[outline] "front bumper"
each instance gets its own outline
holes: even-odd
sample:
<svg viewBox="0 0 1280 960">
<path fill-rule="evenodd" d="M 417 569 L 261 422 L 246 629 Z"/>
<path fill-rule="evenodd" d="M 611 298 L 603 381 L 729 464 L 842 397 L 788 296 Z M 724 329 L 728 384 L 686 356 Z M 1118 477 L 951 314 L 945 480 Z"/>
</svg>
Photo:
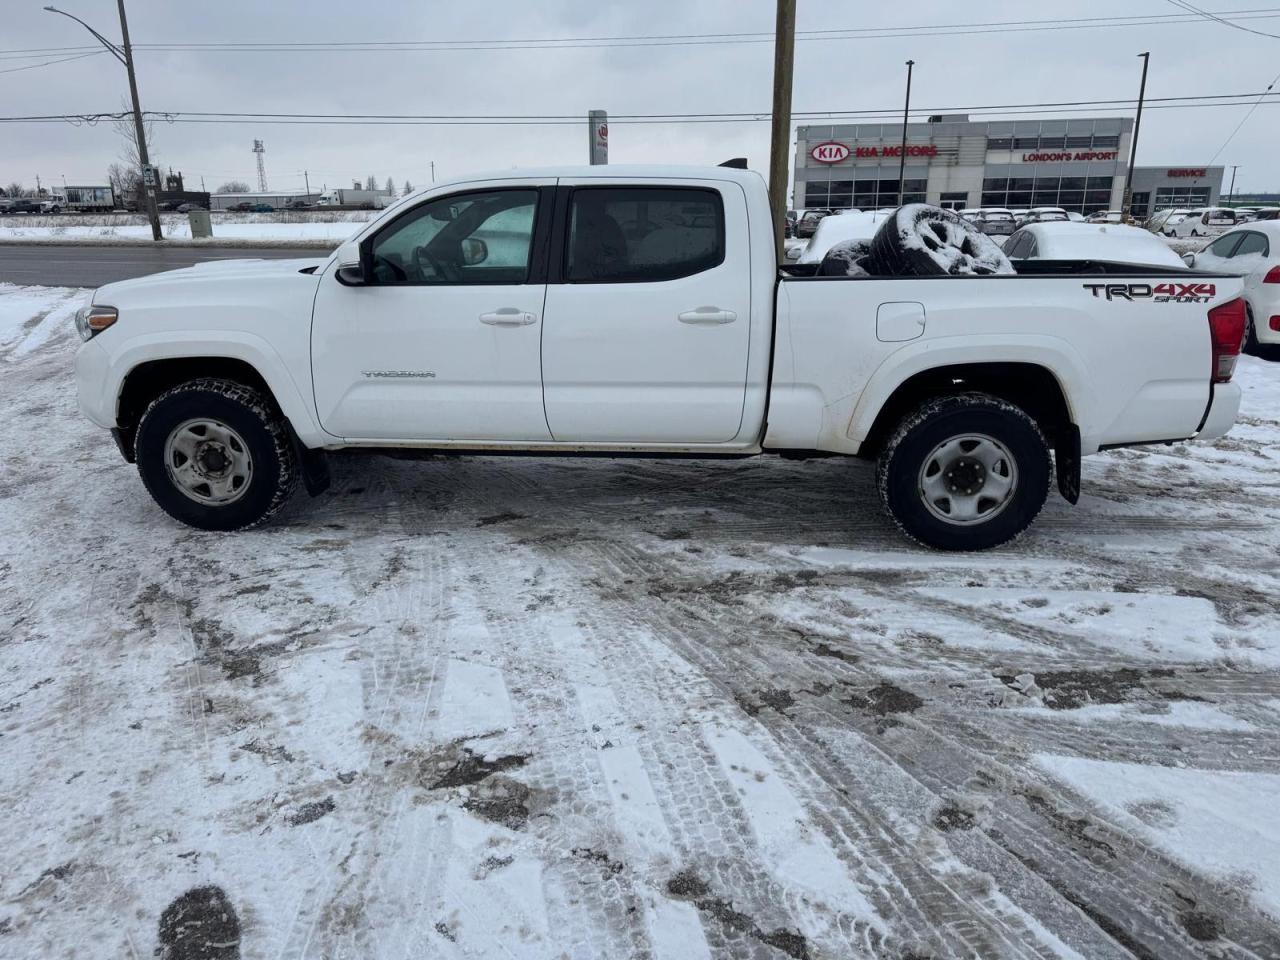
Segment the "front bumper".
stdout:
<svg viewBox="0 0 1280 960">
<path fill-rule="evenodd" d="M 1202 428 L 1195 439 L 1200 440 L 1212 440 L 1224 436 L 1233 425 L 1238 415 L 1241 399 L 1241 388 L 1237 384 L 1230 382 L 1223 384 L 1215 384 L 1209 410 Z"/>
<path fill-rule="evenodd" d="M 107 429 L 116 427 L 116 395 L 109 382 L 109 359 L 106 351 L 95 338 L 82 344 L 75 357 L 75 374 L 78 405 L 81 412 L 97 426 Z"/>
</svg>

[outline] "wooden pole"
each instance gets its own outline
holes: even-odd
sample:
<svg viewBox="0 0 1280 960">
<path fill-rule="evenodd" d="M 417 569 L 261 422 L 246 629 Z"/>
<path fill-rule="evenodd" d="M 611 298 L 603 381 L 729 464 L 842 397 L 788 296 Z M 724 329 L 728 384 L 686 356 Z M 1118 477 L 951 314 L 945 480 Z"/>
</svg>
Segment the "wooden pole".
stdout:
<svg viewBox="0 0 1280 960">
<path fill-rule="evenodd" d="M 909 59 L 906 63 L 908 69 L 902 129 L 898 197 L 898 206 L 902 206 L 904 194 L 905 160 L 907 153 L 907 132 L 912 73 L 914 61 Z"/>
<path fill-rule="evenodd" d="M 785 249 L 784 236 L 788 179 L 790 167 L 790 138 L 796 4 L 795 0 L 777 0 L 777 16 L 776 20 L 769 191 L 774 230 L 776 256 L 779 263 L 783 262 Z"/>
</svg>

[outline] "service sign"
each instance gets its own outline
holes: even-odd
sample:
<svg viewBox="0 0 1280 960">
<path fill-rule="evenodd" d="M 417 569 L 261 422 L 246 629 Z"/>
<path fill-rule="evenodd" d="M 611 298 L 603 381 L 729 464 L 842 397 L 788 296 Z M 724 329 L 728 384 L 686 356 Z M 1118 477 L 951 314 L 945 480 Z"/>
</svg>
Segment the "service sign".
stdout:
<svg viewBox="0 0 1280 960">
<path fill-rule="evenodd" d="M 810 155 L 813 160 L 820 163 L 829 164 L 838 163 L 848 158 L 850 154 L 850 149 L 847 145 L 832 141 L 816 144 L 810 151 Z"/>
<path fill-rule="evenodd" d="M 1171 178 L 1203 178 L 1207 176 L 1207 168 L 1176 168 L 1167 170 L 1167 176 Z"/>
</svg>

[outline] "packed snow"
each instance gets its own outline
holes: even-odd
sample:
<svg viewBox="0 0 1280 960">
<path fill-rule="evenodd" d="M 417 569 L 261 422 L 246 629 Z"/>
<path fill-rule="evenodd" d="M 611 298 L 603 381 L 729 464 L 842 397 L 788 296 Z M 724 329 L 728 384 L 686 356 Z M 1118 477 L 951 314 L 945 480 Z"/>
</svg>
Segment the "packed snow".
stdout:
<svg viewBox="0 0 1280 960">
<path fill-rule="evenodd" d="M 188 217 L 184 214 L 161 214 L 162 235 L 166 240 L 202 243 L 236 242 L 255 243 L 263 242 L 312 243 L 334 246 L 351 236 L 381 211 L 350 211 L 336 212 L 309 211 L 266 214 L 211 213 L 212 238 L 193 240 Z M 146 218 L 135 215 L 66 215 L 51 216 L 11 216 L 0 219 L 0 242 L 152 243 L 151 230 Z"/>
<path fill-rule="evenodd" d="M 78 415 L 71 372 L 77 340 L 69 320 L 85 291 L 0 285 L 0 786 L 6 826 L 0 861 L 0 957 L 299 957 L 712 958 L 1274 957 L 1280 935 L 1280 363 L 1241 358 L 1242 420 L 1223 440 L 1115 451 L 1084 461 L 1082 500 L 1074 509 L 1054 495 L 1033 530 L 1009 547 L 978 555 L 935 554 L 907 544 L 880 512 L 870 467 L 841 459 L 712 462 L 485 458 L 412 461 L 356 452 L 334 457 L 334 489 L 314 501 L 301 496 L 267 527 L 228 536 L 179 527 L 155 507 L 106 434 Z"/>
</svg>

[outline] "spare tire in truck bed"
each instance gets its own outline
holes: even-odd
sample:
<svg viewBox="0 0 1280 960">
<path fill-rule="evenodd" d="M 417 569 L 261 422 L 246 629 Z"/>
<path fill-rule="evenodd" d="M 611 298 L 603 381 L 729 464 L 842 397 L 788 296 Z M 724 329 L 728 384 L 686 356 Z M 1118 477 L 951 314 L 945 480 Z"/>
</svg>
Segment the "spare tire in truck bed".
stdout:
<svg viewBox="0 0 1280 960">
<path fill-rule="evenodd" d="M 951 211 L 925 204 L 917 203 L 901 206 L 880 226 L 871 241 L 871 258 L 884 275 L 896 276 L 979 275 L 1014 274 L 1013 266 L 997 244 L 968 221 Z"/>
</svg>

